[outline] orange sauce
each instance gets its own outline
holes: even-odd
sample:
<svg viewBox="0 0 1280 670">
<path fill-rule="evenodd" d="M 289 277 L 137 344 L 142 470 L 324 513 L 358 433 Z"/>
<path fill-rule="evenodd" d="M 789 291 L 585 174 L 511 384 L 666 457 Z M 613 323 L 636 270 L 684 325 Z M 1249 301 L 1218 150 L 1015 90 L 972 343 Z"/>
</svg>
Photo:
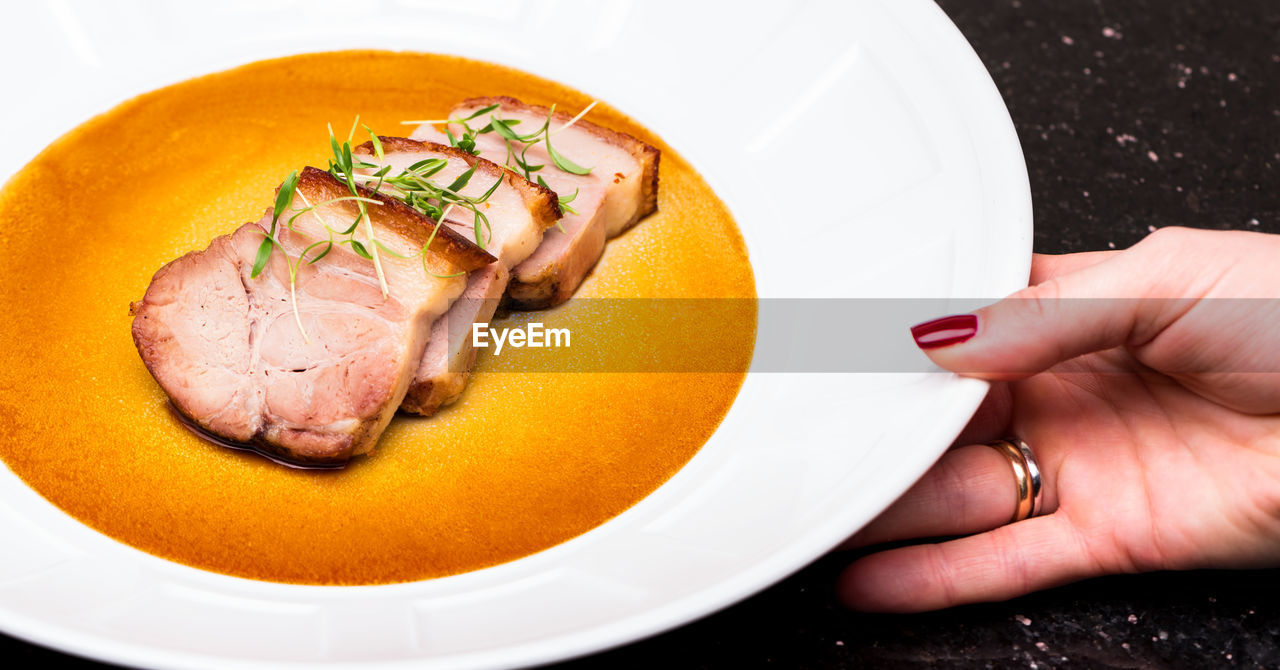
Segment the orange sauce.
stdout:
<svg viewBox="0 0 1280 670">
<path fill-rule="evenodd" d="M 373 453 L 336 472 L 296 470 L 211 444 L 188 431 L 168 413 L 165 396 L 144 368 L 131 341 L 129 308 L 161 265 L 262 214 L 283 176 L 305 165 L 326 166 L 327 122 L 344 134 L 355 115 L 381 135 L 407 135 L 402 119 L 440 118 L 463 97 L 500 94 L 577 111 L 591 100 L 583 93 L 507 67 L 441 55 L 356 51 L 305 55 L 255 63 L 147 93 L 93 119 L 49 146 L 0 190 L 0 334 L 8 350 L 0 376 L 0 459 L 50 502 L 110 537 L 161 557 L 208 570 L 261 580 L 316 584 L 378 584 L 445 576 L 510 561 L 566 541 L 618 515 L 662 484 L 700 448 L 726 414 L 744 378 L 743 372 L 579 373 L 485 371 L 494 360 L 484 352 L 461 402 L 431 419 L 397 417 Z M 754 280 L 743 241 L 727 209 L 692 168 L 652 133 L 605 104 L 590 113 L 595 122 L 629 132 L 662 149 L 660 211 L 613 242 L 577 297 L 755 298 Z M 686 347 L 680 338 L 595 324 L 584 301 L 572 301 L 547 316 L 605 350 L 615 346 Z M 755 340 L 754 306 L 708 337 L 723 361 L 716 369 L 746 371 Z"/>
</svg>

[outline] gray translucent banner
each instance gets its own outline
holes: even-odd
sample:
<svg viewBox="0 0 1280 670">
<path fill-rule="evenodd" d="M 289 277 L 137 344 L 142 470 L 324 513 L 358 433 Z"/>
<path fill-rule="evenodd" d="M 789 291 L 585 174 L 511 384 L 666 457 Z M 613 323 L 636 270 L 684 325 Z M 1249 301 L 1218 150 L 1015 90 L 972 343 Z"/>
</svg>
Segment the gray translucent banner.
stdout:
<svg viewBox="0 0 1280 670">
<path fill-rule="evenodd" d="M 481 329 L 464 319 L 450 322 L 450 370 L 465 371 L 474 346 L 477 369 L 487 372 L 727 372 L 790 373 L 925 372 L 938 370 L 911 339 L 910 326 L 944 315 L 973 312 L 994 300 L 934 299 L 577 299 L 549 311 L 501 313 Z M 1114 329 L 1140 324 L 1129 337 L 1133 346 L 1144 346 L 1156 334 L 1142 329 L 1141 324 L 1176 321 L 1163 348 L 1189 347 L 1186 356 L 1168 355 L 1170 373 L 1280 372 L 1280 299 L 1093 299 L 1085 300 L 1022 301 L 1014 306 L 1006 326 L 1024 331 L 1019 337 L 1054 338 L 1055 328 Z M 1005 369 L 969 370 L 973 372 L 1017 372 L 1016 365 Z M 450 314 L 475 314 L 475 309 L 455 309 Z"/>
</svg>

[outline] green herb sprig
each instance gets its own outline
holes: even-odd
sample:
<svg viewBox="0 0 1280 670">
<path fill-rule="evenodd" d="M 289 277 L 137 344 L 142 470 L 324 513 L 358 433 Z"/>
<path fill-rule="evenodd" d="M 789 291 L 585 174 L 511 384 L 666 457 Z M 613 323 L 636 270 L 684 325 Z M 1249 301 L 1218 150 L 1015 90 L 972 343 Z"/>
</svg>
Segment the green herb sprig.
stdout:
<svg viewBox="0 0 1280 670">
<path fill-rule="evenodd" d="M 296 294 L 297 280 L 303 264 L 312 265 L 328 255 L 335 246 L 348 245 L 354 253 L 373 262 L 384 299 L 390 293 L 381 262 L 381 253 L 401 259 L 420 259 L 425 273 L 442 279 L 465 275 L 465 271 L 441 276 L 427 266 L 427 252 L 450 213 L 457 207 L 471 211 L 476 242 L 483 249 L 492 238 L 491 223 L 480 207 L 494 194 L 504 178 L 500 175 L 480 197 L 461 194 L 475 174 L 479 163 L 468 168 L 446 186 L 431 180 L 450 163 L 446 158 L 429 158 L 417 162 L 391 177 L 392 166 L 386 164 L 382 142 L 367 125 L 361 126 L 357 115 L 345 141 L 340 143 L 329 126 L 330 154 L 328 173 L 346 186 L 351 195 L 311 204 L 297 187 L 300 173 L 293 170 L 280 186 L 274 204 L 271 224 L 256 252 L 250 278 L 257 278 L 264 270 L 274 249 L 280 250 L 288 269 L 292 310 L 303 339 L 310 340 L 300 317 Z M 448 120 L 441 123 L 461 122 L 465 132 L 459 139 L 445 126 L 450 145 L 478 156 L 475 139 L 480 133 L 497 132 L 506 142 L 508 152 L 506 169 L 516 172 L 551 190 L 543 176 L 533 174 L 546 166 L 529 164 L 527 150 L 541 141 L 558 169 L 575 174 L 590 174 L 590 168 L 579 167 L 552 147 L 551 136 L 577 122 L 594 106 L 594 102 L 563 126 L 552 132 L 550 126 L 555 108 L 553 104 L 543 125 L 535 132 L 521 136 L 512 129 L 520 120 L 504 120 L 496 116 L 497 104 L 487 106 L 463 119 Z M 360 185 L 393 197 L 436 222 L 427 241 L 417 253 L 410 255 L 398 253 L 377 239 L 367 207 L 383 205 L 381 201 L 360 195 Z M 279 237 L 283 229 L 297 232 L 293 225 L 299 217 L 313 211 L 328 235 L 306 246 L 295 259 L 290 257 Z M 340 201 L 355 201 L 358 213 L 354 220 L 340 225 L 330 225 L 321 212 L 322 207 Z M 350 147 L 357 128 L 367 131 L 378 164 L 358 158 Z M 572 195 L 558 198 L 561 210 L 577 214 L 570 204 L 580 192 L 576 190 Z M 489 112 L 491 120 L 482 128 L 473 128 L 467 123 Z M 368 244 L 356 238 L 355 234 L 362 222 L 366 223 Z M 304 208 L 289 208 L 295 196 L 303 201 Z M 292 214 L 281 226 L 281 218 L 287 211 Z"/>
<path fill-rule="evenodd" d="M 472 209 L 476 216 L 475 230 L 478 242 L 483 247 L 481 228 L 489 229 L 488 219 L 476 206 L 486 201 L 502 181 L 501 176 L 479 199 L 459 194 L 475 173 L 474 165 L 446 187 L 441 187 L 427 179 L 447 166 L 445 159 L 430 159 L 418 163 L 394 177 L 386 177 L 391 168 L 386 164 L 370 176 L 355 171 L 379 167 L 354 157 L 350 144 L 359 121 L 358 116 L 345 142 L 339 144 L 329 128 L 332 156 L 328 172 L 346 186 L 352 194 L 313 204 L 297 189 L 299 174 L 295 170 L 285 179 L 276 195 L 271 224 L 256 252 L 250 278 L 257 278 L 265 268 L 274 249 L 280 250 L 288 269 L 292 309 L 298 329 L 309 344 L 309 338 L 299 314 L 296 293 L 297 279 L 303 264 L 312 265 L 328 255 L 335 246 L 347 245 L 358 255 L 374 262 L 384 299 L 389 292 L 379 256 L 384 254 L 403 259 L 419 258 L 425 273 L 438 278 L 461 277 L 465 272 L 442 275 L 431 270 L 427 263 L 427 253 L 452 209 L 459 205 Z M 421 213 L 435 220 L 435 224 L 427 240 L 415 254 L 407 255 L 396 252 L 377 239 L 367 209 L 368 205 L 382 206 L 382 201 L 360 195 L 357 182 L 375 180 L 372 190 L 376 192 L 385 184 L 390 186 L 390 194 L 399 198 Z M 297 233 L 294 222 L 307 212 L 313 212 L 325 230 L 326 237 L 310 243 L 293 259 L 279 237 L 284 229 Z M 354 220 L 333 226 L 320 211 L 326 205 L 343 201 L 354 201 L 359 211 Z M 384 158 L 381 142 L 368 127 L 364 125 L 379 162 Z M 365 222 L 368 230 L 368 245 L 355 237 L 361 222 Z M 288 207 L 295 197 L 302 200 L 304 207 Z M 286 211 L 292 214 L 283 224 L 281 220 Z"/>
<path fill-rule="evenodd" d="M 353 238 L 335 240 L 335 230 L 327 224 L 317 209 L 332 202 L 355 200 L 363 208 L 365 204 L 382 205 L 379 201 L 358 196 L 336 198 L 312 205 L 306 201 L 305 196 L 297 190 L 298 172 L 294 170 L 285 180 L 278 191 L 274 205 L 271 227 L 258 247 L 250 278 L 257 278 L 265 268 L 273 249 L 278 248 L 286 263 L 289 275 L 290 300 L 295 321 L 306 343 L 310 343 L 309 337 L 301 320 L 296 297 L 297 278 L 305 259 L 309 266 L 328 254 L 335 244 L 347 243 L 353 245 L 361 244 Z M 303 249 L 295 260 L 290 257 L 279 236 L 280 232 L 285 229 L 295 232 L 294 224 L 298 217 L 313 210 L 328 232 L 328 239 L 315 242 Z M 293 214 L 281 227 L 280 219 L 296 195 L 308 205 L 304 208 L 291 210 Z M 319 246 L 326 246 L 322 252 L 308 260 L 307 255 Z"/>
<path fill-rule="evenodd" d="M 484 193 L 477 197 L 463 195 L 461 191 L 469 184 L 479 164 L 471 166 L 446 186 L 430 179 L 448 166 L 448 160 L 441 158 L 431 158 L 416 162 L 394 176 L 390 176 L 392 167 L 351 158 L 349 144 L 337 149 L 337 141 L 330 141 L 334 148 L 335 159 L 331 160 L 329 171 L 336 178 L 347 183 L 362 181 L 373 189 L 394 197 L 430 219 L 443 221 L 444 212 L 450 205 L 469 210 L 472 215 L 475 242 L 484 250 L 493 237 L 491 223 L 479 206 L 487 202 L 503 181 L 501 174 Z M 380 164 L 386 162 L 381 140 L 366 126 L 376 158 Z M 360 169 L 375 170 L 371 173 L 357 173 Z"/>
<path fill-rule="evenodd" d="M 492 132 L 503 138 L 506 148 L 506 156 L 502 165 L 525 178 L 553 191 L 542 176 L 535 173 L 545 168 L 545 164 L 533 164 L 528 157 L 528 149 L 541 143 L 557 169 L 576 175 L 587 175 L 592 169 L 580 166 L 558 152 L 551 143 L 551 138 L 557 133 L 569 128 L 583 118 L 598 102 L 594 101 L 563 126 L 552 130 L 551 125 L 556 107 L 554 103 L 548 110 L 547 117 L 536 131 L 522 135 L 514 129 L 521 121 L 517 119 L 502 119 L 497 112 L 501 104 L 496 103 L 484 107 L 463 118 L 423 121 L 405 121 L 404 124 L 444 124 L 444 131 L 451 145 L 474 155 L 480 155 L 475 142 L 478 136 Z M 577 196 L 580 190 L 576 189 L 573 194 L 558 196 L 561 213 L 577 213 L 570 204 Z M 473 126 L 471 122 L 487 114 L 488 122 L 482 126 Z M 455 135 L 450 128 L 451 124 L 460 125 L 463 130 L 460 137 Z"/>
</svg>

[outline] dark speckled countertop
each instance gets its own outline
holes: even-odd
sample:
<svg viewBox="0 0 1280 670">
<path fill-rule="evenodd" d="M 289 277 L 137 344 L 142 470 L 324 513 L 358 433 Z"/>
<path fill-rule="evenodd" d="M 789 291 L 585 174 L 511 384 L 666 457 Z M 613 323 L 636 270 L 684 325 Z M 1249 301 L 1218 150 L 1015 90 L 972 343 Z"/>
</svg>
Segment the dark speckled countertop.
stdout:
<svg viewBox="0 0 1280 670">
<path fill-rule="evenodd" d="M 938 0 L 982 57 L 1004 96 L 1024 147 L 1034 199 L 1036 251 L 1053 253 L 1127 247 L 1158 227 L 1170 225 L 1280 232 L 1280 0 Z M 913 616 L 877 616 L 848 613 L 833 600 L 832 585 L 849 554 L 826 557 L 784 582 L 728 610 L 661 636 L 561 666 L 568 669 L 681 667 L 884 668 L 1280 668 L 1280 571 L 1170 573 L 1097 579 L 1002 603 Z M 59 654 L 0 636 L 0 658 L 26 665 L 68 660 Z"/>
</svg>

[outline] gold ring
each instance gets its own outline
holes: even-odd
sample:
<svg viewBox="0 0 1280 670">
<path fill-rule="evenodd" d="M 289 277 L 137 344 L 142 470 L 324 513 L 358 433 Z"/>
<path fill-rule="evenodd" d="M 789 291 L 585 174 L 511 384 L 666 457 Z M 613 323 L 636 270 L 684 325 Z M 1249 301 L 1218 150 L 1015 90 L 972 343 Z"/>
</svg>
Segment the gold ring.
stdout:
<svg viewBox="0 0 1280 670">
<path fill-rule="evenodd" d="M 988 445 L 1006 457 L 1009 461 L 1015 477 L 1017 489 L 1017 503 L 1010 523 L 1017 522 L 1034 516 L 1041 511 L 1042 493 L 1042 481 L 1039 468 L 1029 446 L 1023 440 L 1013 437 L 988 443 Z"/>
</svg>

